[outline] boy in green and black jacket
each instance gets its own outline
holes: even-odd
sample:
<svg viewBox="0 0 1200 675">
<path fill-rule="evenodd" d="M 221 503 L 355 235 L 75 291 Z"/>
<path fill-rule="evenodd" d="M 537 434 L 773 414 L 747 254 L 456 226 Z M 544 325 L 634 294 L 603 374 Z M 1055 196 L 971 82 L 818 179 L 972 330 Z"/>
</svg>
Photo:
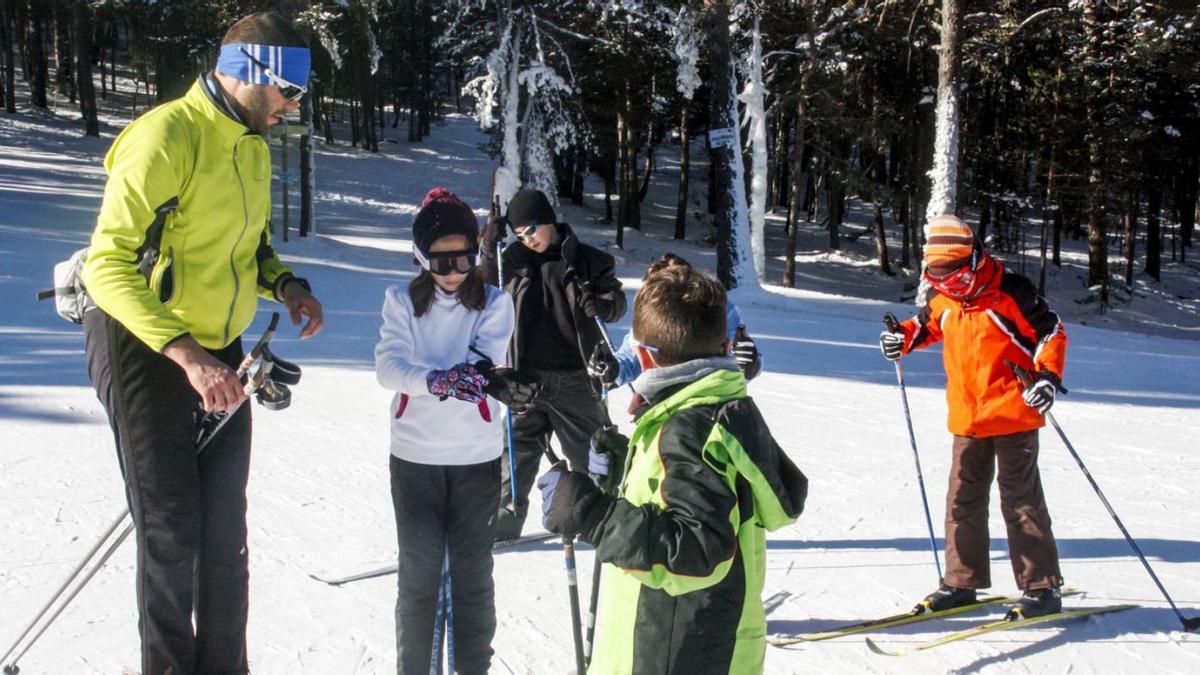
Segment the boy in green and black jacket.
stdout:
<svg viewBox="0 0 1200 675">
<path fill-rule="evenodd" d="M 545 527 L 593 544 L 605 566 L 605 593 L 600 614 L 602 626 L 589 673 L 760 673 L 764 666 L 766 622 L 761 596 L 765 574 L 766 532 L 792 523 L 802 510 L 808 481 L 775 442 L 753 401 L 747 396 L 745 379 L 732 357 L 726 355 L 725 291 L 715 279 L 690 267 L 669 267 L 649 278 L 635 297 L 633 328 L 637 352 L 644 370 L 633 386 L 646 401 L 628 445 L 607 448 L 619 456 L 628 451 L 618 496 L 602 493 L 588 476 L 557 467 L 541 478 Z M 590 465 L 593 473 L 603 473 L 603 459 L 595 452 Z M 597 433 L 597 446 L 615 434 Z"/>
</svg>

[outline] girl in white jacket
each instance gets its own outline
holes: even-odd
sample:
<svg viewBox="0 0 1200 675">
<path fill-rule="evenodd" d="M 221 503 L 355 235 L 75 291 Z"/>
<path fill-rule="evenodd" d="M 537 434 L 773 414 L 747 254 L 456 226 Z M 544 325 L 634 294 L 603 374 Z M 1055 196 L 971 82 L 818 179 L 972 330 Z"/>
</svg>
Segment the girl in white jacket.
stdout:
<svg viewBox="0 0 1200 675">
<path fill-rule="evenodd" d="M 413 254 L 422 271 L 410 283 L 393 286 L 386 291 L 380 340 L 375 353 L 378 382 L 395 393 L 391 409 L 391 485 L 399 545 L 396 625 L 398 673 L 429 673 L 443 561 L 448 561 L 451 595 L 447 614 L 454 639 L 456 671 L 463 673 L 487 673 L 496 623 L 492 571 L 493 520 L 499 504 L 499 458 L 502 447 L 503 420 L 496 398 L 520 413 L 536 394 L 536 384 L 492 364 L 504 362 L 515 314 L 511 297 L 486 283 L 477 264 L 479 233 L 475 215 L 463 201 L 444 189 L 435 189 L 427 195 L 413 223 Z"/>
</svg>

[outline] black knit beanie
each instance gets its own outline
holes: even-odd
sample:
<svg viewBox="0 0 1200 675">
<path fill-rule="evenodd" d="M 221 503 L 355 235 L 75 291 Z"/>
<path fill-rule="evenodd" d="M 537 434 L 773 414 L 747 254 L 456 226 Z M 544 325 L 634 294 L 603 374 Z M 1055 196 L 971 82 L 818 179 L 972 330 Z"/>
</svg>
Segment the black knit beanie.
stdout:
<svg viewBox="0 0 1200 675">
<path fill-rule="evenodd" d="M 547 198 L 541 191 L 534 189 L 521 189 L 513 196 L 508 205 L 507 220 L 512 228 L 521 228 L 531 225 L 537 225 L 552 224 L 557 222 L 555 211 Z"/>
<path fill-rule="evenodd" d="M 477 248 L 478 226 L 476 217 L 470 207 L 453 193 L 443 188 L 435 188 L 426 195 L 412 224 L 413 245 L 424 255 L 428 257 L 430 245 L 443 236 L 460 234 L 466 237 L 471 248 Z"/>
</svg>

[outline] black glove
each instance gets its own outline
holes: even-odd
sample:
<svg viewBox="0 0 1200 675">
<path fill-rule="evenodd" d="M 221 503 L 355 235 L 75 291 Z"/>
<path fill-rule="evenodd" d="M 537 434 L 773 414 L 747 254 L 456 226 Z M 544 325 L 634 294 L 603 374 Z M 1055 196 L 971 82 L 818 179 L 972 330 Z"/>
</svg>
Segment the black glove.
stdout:
<svg viewBox="0 0 1200 675">
<path fill-rule="evenodd" d="M 536 378 L 522 374 L 514 369 L 507 367 L 496 367 L 489 361 L 484 360 L 476 363 L 475 369 L 488 380 L 484 386 L 485 393 L 495 398 L 509 407 L 514 413 L 521 414 L 527 411 L 538 393 L 540 386 Z"/>
<path fill-rule="evenodd" d="M 585 474 L 566 470 L 558 464 L 537 481 L 543 495 L 543 524 L 549 531 L 569 537 L 578 535 L 583 541 L 594 544 L 599 526 L 605 518 L 613 498 L 603 493 Z"/>
<path fill-rule="evenodd" d="M 613 426 L 606 426 L 594 433 L 589 440 L 588 472 L 598 486 L 610 494 L 620 484 L 630 439 L 622 434 Z"/>
<path fill-rule="evenodd" d="M 733 354 L 736 362 L 747 380 L 753 379 L 758 373 L 760 368 L 759 353 L 755 343 L 746 332 L 744 325 L 739 325 L 735 332 Z"/>
<path fill-rule="evenodd" d="M 504 241 L 506 233 L 506 224 L 505 219 L 501 216 L 490 216 L 487 221 L 483 230 L 480 243 L 481 250 L 487 252 L 495 254 L 497 244 Z"/>
<path fill-rule="evenodd" d="M 1037 410 L 1040 414 L 1046 414 L 1054 403 L 1056 391 L 1062 388 L 1061 381 L 1054 373 L 1044 370 L 1038 372 L 1036 378 L 1023 392 L 1023 397 L 1026 405 Z"/>
<path fill-rule="evenodd" d="M 598 317 L 606 321 L 611 316 L 614 306 L 613 302 L 600 296 L 589 289 L 586 289 L 581 292 L 580 301 L 580 306 L 585 315 L 589 318 L 594 318 Z"/>
<path fill-rule="evenodd" d="M 586 367 L 589 376 L 599 381 L 608 390 L 616 387 L 620 372 L 620 366 L 613 353 L 605 341 L 601 340 L 595 346 Z"/>
</svg>

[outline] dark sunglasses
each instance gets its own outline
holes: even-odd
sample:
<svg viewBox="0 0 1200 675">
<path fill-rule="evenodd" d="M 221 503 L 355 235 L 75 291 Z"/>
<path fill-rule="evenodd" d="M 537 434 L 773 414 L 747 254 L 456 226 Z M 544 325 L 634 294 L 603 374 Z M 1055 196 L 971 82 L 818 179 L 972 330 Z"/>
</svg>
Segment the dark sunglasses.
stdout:
<svg viewBox="0 0 1200 675">
<path fill-rule="evenodd" d="M 459 251 L 432 253 L 428 256 L 428 269 L 432 274 L 443 276 L 456 272 L 464 275 L 475 268 L 477 252 L 473 250 Z"/>
<path fill-rule="evenodd" d="M 307 91 L 307 87 L 296 84 L 285 79 L 271 71 L 269 67 L 257 59 L 244 49 L 239 50 L 251 61 L 258 66 L 272 83 L 279 88 L 282 96 L 291 101 L 298 101 Z"/>
</svg>

